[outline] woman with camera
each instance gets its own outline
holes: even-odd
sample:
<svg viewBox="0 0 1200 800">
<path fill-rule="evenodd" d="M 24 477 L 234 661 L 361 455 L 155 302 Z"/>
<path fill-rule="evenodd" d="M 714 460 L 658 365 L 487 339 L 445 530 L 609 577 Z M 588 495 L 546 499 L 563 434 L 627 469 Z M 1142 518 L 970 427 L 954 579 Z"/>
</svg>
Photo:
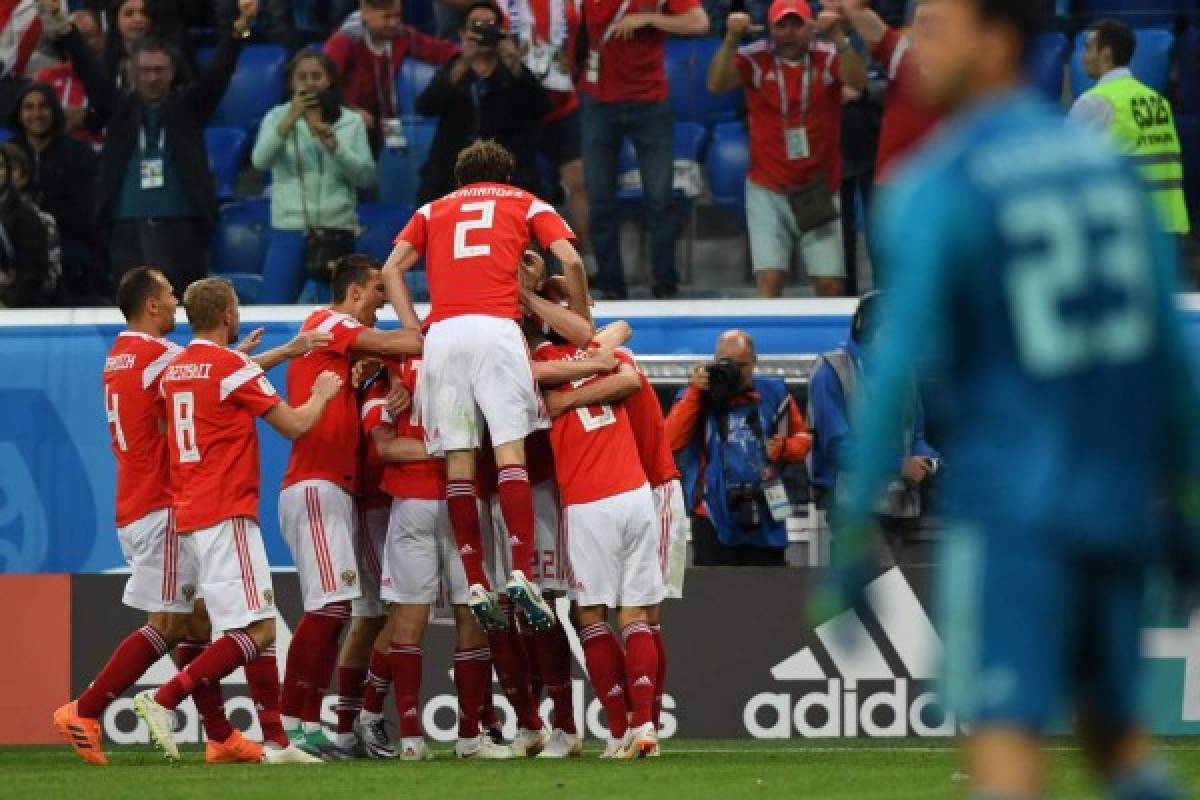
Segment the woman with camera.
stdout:
<svg viewBox="0 0 1200 800">
<path fill-rule="evenodd" d="M 259 303 L 329 302 L 329 263 L 353 251 L 357 232 L 357 190 L 371 186 L 376 178 L 376 169 L 362 117 L 345 106 L 340 94 L 336 69 L 324 54 L 307 50 L 294 57 L 287 69 L 287 84 L 291 94 L 290 101 L 274 108 L 264 117 L 251 158 L 256 169 L 272 171 L 271 227 Z"/>
</svg>

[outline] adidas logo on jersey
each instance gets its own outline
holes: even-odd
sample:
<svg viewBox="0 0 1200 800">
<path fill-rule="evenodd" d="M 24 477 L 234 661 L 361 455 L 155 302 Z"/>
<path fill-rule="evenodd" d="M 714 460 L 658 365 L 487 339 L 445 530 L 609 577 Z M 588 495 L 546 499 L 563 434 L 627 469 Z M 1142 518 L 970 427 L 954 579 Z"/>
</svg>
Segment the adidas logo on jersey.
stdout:
<svg viewBox="0 0 1200 800">
<path fill-rule="evenodd" d="M 785 738 L 797 734 L 806 737 L 848 737 L 949 736 L 958 731 L 954 717 L 943 710 L 934 692 L 922 689 L 935 678 L 943 646 L 919 600 L 899 568 L 893 568 L 871 582 L 865 590 L 868 617 L 851 608 L 816 627 L 813 643 L 775 665 L 770 672 L 776 681 L 805 684 L 795 698 L 791 694 L 762 692 L 749 699 L 742 717 L 748 733 L 757 738 Z"/>
</svg>

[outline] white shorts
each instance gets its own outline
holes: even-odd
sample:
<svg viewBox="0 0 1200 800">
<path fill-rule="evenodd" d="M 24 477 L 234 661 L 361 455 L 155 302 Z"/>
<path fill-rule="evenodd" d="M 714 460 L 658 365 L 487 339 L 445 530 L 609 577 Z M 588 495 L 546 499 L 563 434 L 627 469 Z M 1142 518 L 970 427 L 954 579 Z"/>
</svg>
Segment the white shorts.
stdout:
<svg viewBox="0 0 1200 800">
<path fill-rule="evenodd" d="M 485 420 L 494 446 L 523 439 L 536 429 L 550 427 L 543 401 L 534 379 L 529 351 L 519 327 L 511 320 L 479 315 L 448 318 L 432 325 L 425 339 L 421 378 L 417 387 L 416 400 L 424 426 L 427 452 L 439 458 L 449 451 L 479 448 Z"/>
<path fill-rule="evenodd" d="M 675 479 L 654 487 L 652 491 L 659 522 L 659 533 L 658 556 L 667 598 L 682 598 L 686 563 L 689 522 L 684 503 L 684 494 L 679 480 Z"/>
<path fill-rule="evenodd" d="M 573 596 L 579 606 L 638 607 L 657 605 L 666 594 L 658 557 L 659 525 L 650 488 L 645 485 L 637 489 L 593 502 L 564 507 L 565 531 Z"/>
<path fill-rule="evenodd" d="M 259 620 L 272 619 L 276 616 L 275 600 L 270 571 L 259 527 L 256 521 L 247 517 L 234 517 L 207 528 L 179 536 L 181 554 L 193 559 L 198 569 L 198 592 L 204 599 L 214 632 L 242 629 Z"/>
<path fill-rule="evenodd" d="M 789 270 L 795 249 L 799 249 L 809 277 L 845 277 L 845 269 L 841 218 L 808 232 L 800 232 L 786 194 L 769 190 L 747 179 L 745 183 L 745 198 L 753 272 L 775 269 Z M 840 209 L 840 198 L 834 195 L 834 206 Z"/>
<path fill-rule="evenodd" d="M 560 521 L 559 501 L 556 482 L 550 478 L 531 487 L 534 508 L 535 542 L 533 573 L 527 577 L 536 582 L 543 591 L 565 592 L 568 588 L 566 569 L 566 551 Z M 491 548 L 493 569 L 489 574 L 499 587 L 506 584 L 512 571 L 511 550 L 498 496 L 492 496 L 490 503 L 490 516 L 492 529 Z"/>
<path fill-rule="evenodd" d="M 131 571 L 122 597 L 124 605 L 150 613 L 166 612 L 175 613 L 191 613 L 196 595 L 197 566 L 188 553 L 180 548 L 179 539 L 175 529 L 173 512 L 169 509 L 158 509 L 117 530 L 119 544 Z"/>
<path fill-rule="evenodd" d="M 361 595 L 361 590 L 355 544 L 357 521 L 354 497 L 337 485 L 325 480 L 306 480 L 288 486 L 279 493 L 280 528 L 284 539 L 293 555 L 301 588 L 304 611 L 314 611 L 332 603 L 355 599 Z"/>
<path fill-rule="evenodd" d="M 385 602 L 411 604 L 436 604 L 440 590 L 444 585 L 450 603 L 457 605 L 466 604 L 468 586 L 462 562 L 458 552 L 445 501 L 420 499 L 395 499 L 391 507 L 384 553 L 381 595 Z"/>
<path fill-rule="evenodd" d="M 356 543 L 361 590 L 361 596 L 352 601 L 352 617 L 378 618 L 386 615 L 385 605 L 381 598 L 382 561 L 385 548 L 390 512 L 390 508 L 385 507 L 359 511 Z"/>
</svg>

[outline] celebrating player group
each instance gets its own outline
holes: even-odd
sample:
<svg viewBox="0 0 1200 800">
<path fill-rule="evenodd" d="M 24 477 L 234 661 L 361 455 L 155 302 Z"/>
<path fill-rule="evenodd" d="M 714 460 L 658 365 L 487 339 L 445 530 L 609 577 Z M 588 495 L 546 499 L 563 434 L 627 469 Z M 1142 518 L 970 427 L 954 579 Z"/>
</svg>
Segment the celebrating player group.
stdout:
<svg viewBox="0 0 1200 800">
<path fill-rule="evenodd" d="M 658 755 L 657 735 L 666 664 L 658 610 L 663 597 L 681 595 L 679 565 L 669 564 L 686 517 L 657 397 L 624 345 L 631 331 L 621 322 L 596 332 L 591 320 L 584 269 L 570 228 L 551 207 L 512 185 L 513 157 L 497 144 L 482 140 L 461 152 L 455 169 L 459 190 L 416 211 L 386 264 L 350 255 L 334 265 L 331 306 L 312 312 L 289 344 L 254 356 L 261 328 L 239 343 L 239 305 L 231 285 L 216 277 L 193 282 L 182 298 L 194 339 L 183 349 L 164 338 L 173 330 L 177 301 L 163 274 L 149 267 L 129 271 L 118 288 L 118 303 L 128 324 L 113 346 L 104 369 L 105 404 L 117 469 L 116 526 L 131 572 L 123 601 L 148 613 L 147 623 L 122 641 L 86 692 L 53 713 L 56 727 L 86 763 L 105 764 L 99 720 L 105 708 L 172 648 L 180 671 L 165 686 L 137 694 L 133 702 L 155 745 L 176 760 L 175 709 L 190 695 L 203 721 L 208 762 L 310 763 L 367 757 L 424 760 L 433 757 L 420 726 L 422 642 L 432 608 L 450 606 L 458 634 L 452 669 L 459 703 L 458 758 L 568 757 L 582 754 L 571 690 L 571 653 L 557 601 L 567 596 L 589 675 L 611 731 L 602 757 L 624 759 Z M 280 687 L 273 643 L 277 601 L 257 518 L 260 488 L 256 417 L 293 442 L 278 500 L 279 526 L 295 561 L 305 610 L 294 630 Z M 248 740 L 226 719 L 220 680 L 242 667 L 263 730 L 263 743 Z M 402 274 L 424 257 L 432 311 L 421 321 L 407 292 Z M 493 670 L 517 718 L 517 736 L 505 742 L 491 701 Z M 336 734 L 328 736 L 319 713 L 337 674 Z M 280 398 L 263 371 L 287 361 L 287 403 Z M 399 716 L 399 740 L 393 742 L 382 719 L 390 690 Z M 401 322 L 399 330 L 379 330 L 375 314 L 389 301 Z M 549 279 L 533 241 L 562 265 L 563 275 Z M 538 712 L 543 689 L 552 702 L 549 725 Z"/>
</svg>

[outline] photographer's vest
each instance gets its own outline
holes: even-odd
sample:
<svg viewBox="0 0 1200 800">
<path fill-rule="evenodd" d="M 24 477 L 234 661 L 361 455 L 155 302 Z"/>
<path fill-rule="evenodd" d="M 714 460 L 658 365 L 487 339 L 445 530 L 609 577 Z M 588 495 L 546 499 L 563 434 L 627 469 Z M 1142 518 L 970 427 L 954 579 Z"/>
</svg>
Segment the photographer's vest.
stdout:
<svg viewBox="0 0 1200 800">
<path fill-rule="evenodd" d="M 787 435 L 789 393 L 783 380 L 755 378 L 753 383 L 759 402 L 735 406 L 722 413 L 706 411 L 701 418 L 704 428 L 676 457 L 682 476 L 688 512 L 696 507 L 698 483 L 703 480 L 703 506 L 725 546 L 749 545 L 760 547 L 782 548 L 787 546 L 786 524 L 773 519 L 764 501 L 759 500 L 760 525 L 757 531 L 748 531 L 739 527 L 736 515 L 726 502 L 727 490 L 733 484 L 761 486 L 761 474 L 766 462 L 765 443 L 777 433 L 775 419 L 783 418 L 779 433 Z M 707 459 L 700 474 L 702 458 L 706 453 Z"/>
<path fill-rule="evenodd" d="M 1110 132 L 1120 150 L 1130 157 L 1150 191 L 1155 202 L 1164 230 L 1174 234 L 1187 234 L 1190 228 L 1183 186 L 1183 170 L 1181 150 L 1169 102 L 1155 91 L 1131 77 L 1120 77 L 1099 83 L 1086 94 L 1101 97 L 1113 108 L 1113 117 Z"/>
</svg>

